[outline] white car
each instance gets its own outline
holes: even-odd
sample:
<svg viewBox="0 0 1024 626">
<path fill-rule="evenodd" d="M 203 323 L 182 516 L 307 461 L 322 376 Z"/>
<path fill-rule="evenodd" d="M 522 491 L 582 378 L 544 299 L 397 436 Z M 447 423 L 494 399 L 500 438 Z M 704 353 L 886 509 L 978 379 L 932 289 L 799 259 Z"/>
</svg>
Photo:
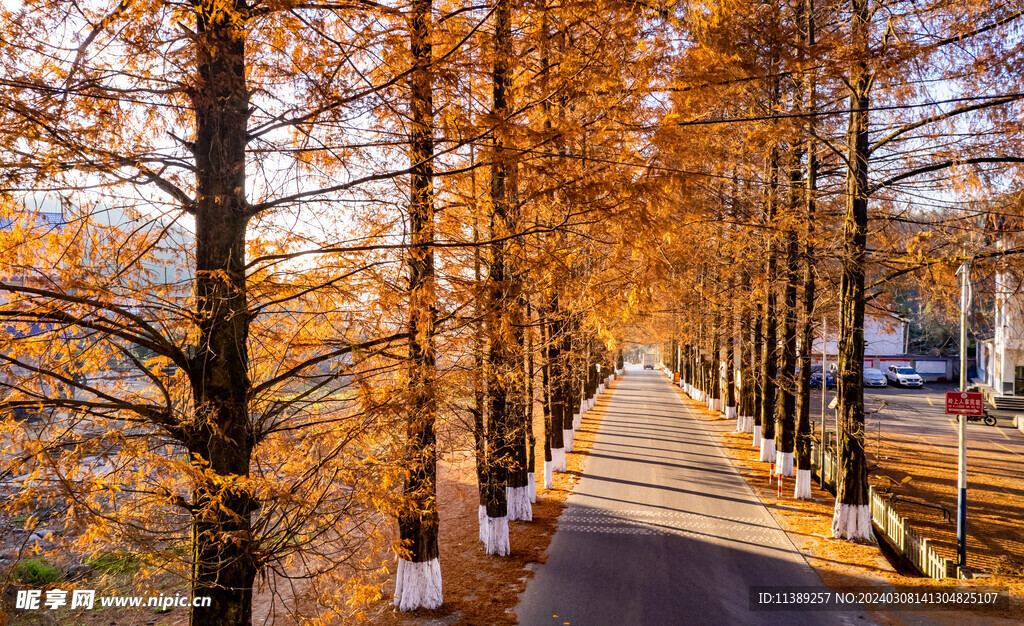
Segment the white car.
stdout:
<svg viewBox="0 0 1024 626">
<path fill-rule="evenodd" d="M 876 368 L 865 368 L 863 372 L 863 382 L 866 387 L 887 387 L 887 379 L 881 370 Z"/>
<path fill-rule="evenodd" d="M 912 367 L 891 365 L 885 370 L 885 375 L 889 382 L 899 386 L 916 387 L 923 387 L 923 380 Z"/>
</svg>

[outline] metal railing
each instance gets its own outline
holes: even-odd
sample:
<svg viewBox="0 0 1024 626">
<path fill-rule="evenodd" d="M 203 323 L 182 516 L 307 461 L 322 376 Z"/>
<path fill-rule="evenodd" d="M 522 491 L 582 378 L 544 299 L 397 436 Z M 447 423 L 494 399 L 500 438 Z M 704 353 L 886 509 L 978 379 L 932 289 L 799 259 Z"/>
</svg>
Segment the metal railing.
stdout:
<svg viewBox="0 0 1024 626">
<path fill-rule="evenodd" d="M 868 486 L 871 517 L 875 526 L 920 573 L 934 579 L 949 577 L 954 561 L 941 556 L 931 547 L 930 539 L 921 537 L 911 530 L 906 519 L 893 508 L 890 499 L 877 492 L 874 487 Z M 834 447 L 830 446 L 829 431 L 826 435 L 826 447 L 823 456 L 819 439 L 812 440 L 812 463 L 819 480 L 824 479 L 823 484 L 834 492 L 837 463 Z"/>
</svg>

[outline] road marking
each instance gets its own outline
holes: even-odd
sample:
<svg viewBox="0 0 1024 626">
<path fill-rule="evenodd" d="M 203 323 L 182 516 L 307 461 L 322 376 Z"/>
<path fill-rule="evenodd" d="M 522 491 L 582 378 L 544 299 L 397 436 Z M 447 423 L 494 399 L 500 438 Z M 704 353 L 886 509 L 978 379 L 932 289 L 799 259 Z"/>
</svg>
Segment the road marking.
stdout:
<svg viewBox="0 0 1024 626">
<path fill-rule="evenodd" d="M 931 397 L 930 396 L 926 396 L 926 399 L 928 403 L 930 406 L 934 406 L 934 404 Z"/>
<path fill-rule="evenodd" d="M 996 443 L 994 444 L 1002 448 L 1008 452 L 1016 456 L 1020 456 L 1020 457 L 1024 458 L 1024 455 L 1022 455 L 1006 447 L 1001 444 L 993 442 Z"/>
</svg>

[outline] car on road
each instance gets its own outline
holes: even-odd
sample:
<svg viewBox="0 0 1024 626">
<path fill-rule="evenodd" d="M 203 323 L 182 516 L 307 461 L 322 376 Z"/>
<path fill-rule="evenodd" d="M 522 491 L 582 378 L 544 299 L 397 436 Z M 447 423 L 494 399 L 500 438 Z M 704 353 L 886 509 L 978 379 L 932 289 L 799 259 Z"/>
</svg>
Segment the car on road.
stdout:
<svg viewBox="0 0 1024 626">
<path fill-rule="evenodd" d="M 646 371 L 647 369 L 654 370 L 655 368 L 655 355 L 651 354 L 645 353 L 643 357 L 643 367 Z"/>
<path fill-rule="evenodd" d="M 884 371 L 888 382 L 898 386 L 915 387 L 923 387 L 923 380 L 912 367 L 904 366 L 891 365 Z"/>
<path fill-rule="evenodd" d="M 822 378 L 822 371 L 823 369 L 821 365 L 812 365 L 810 369 L 810 387 L 813 389 L 821 388 Z M 825 383 L 828 389 L 835 388 L 836 384 L 835 377 L 833 372 L 829 371 L 825 377 Z"/>
<path fill-rule="evenodd" d="M 863 374 L 863 384 L 867 387 L 887 387 L 888 383 L 886 377 L 880 369 L 874 368 L 865 368 Z"/>
</svg>

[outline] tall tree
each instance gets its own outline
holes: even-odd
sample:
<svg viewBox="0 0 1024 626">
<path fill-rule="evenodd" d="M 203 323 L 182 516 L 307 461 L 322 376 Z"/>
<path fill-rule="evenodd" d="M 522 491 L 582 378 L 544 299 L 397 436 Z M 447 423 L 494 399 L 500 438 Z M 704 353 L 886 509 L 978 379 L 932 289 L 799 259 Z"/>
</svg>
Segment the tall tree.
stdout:
<svg viewBox="0 0 1024 626">
<path fill-rule="evenodd" d="M 410 73 L 410 183 L 409 228 L 411 243 L 409 250 L 409 319 L 408 323 L 410 399 L 407 438 L 405 501 L 397 519 L 402 551 L 397 567 L 394 604 L 402 611 L 439 608 L 443 600 L 439 554 L 435 423 L 437 410 L 435 341 L 436 301 L 433 251 L 434 221 L 433 163 L 434 141 L 433 133 L 432 0 L 414 0 L 411 9 L 409 29 L 412 69 Z"/>
<path fill-rule="evenodd" d="M 514 419 L 515 400 L 521 351 L 517 349 L 522 326 L 514 313 L 518 306 L 519 293 L 512 240 L 507 237 L 517 232 L 518 225 L 511 200 L 510 177 L 514 164 L 513 153 L 509 145 L 510 136 L 512 36 L 511 31 L 511 4 L 509 0 L 497 0 L 494 12 L 492 88 L 492 115 L 495 121 L 492 143 L 493 153 L 490 169 L 491 229 L 492 239 L 488 277 L 490 282 L 489 305 L 490 351 L 487 388 L 490 398 L 488 431 L 490 460 L 488 477 L 486 549 L 487 554 L 506 556 L 510 553 L 508 529 L 508 477 L 514 463 L 517 426 Z"/>
<path fill-rule="evenodd" d="M 867 475 L 864 448 L 863 362 L 864 352 L 864 297 L 868 204 L 869 130 L 868 126 L 869 94 L 873 77 L 868 65 L 871 14 L 868 0 L 850 0 L 850 43 L 853 52 L 848 81 L 850 114 L 847 133 L 844 247 L 841 284 L 841 318 L 838 362 L 839 432 L 839 466 L 836 501 L 832 532 L 835 538 L 871 540 L 872 532 L 867 487 Z"/>
</svg>

